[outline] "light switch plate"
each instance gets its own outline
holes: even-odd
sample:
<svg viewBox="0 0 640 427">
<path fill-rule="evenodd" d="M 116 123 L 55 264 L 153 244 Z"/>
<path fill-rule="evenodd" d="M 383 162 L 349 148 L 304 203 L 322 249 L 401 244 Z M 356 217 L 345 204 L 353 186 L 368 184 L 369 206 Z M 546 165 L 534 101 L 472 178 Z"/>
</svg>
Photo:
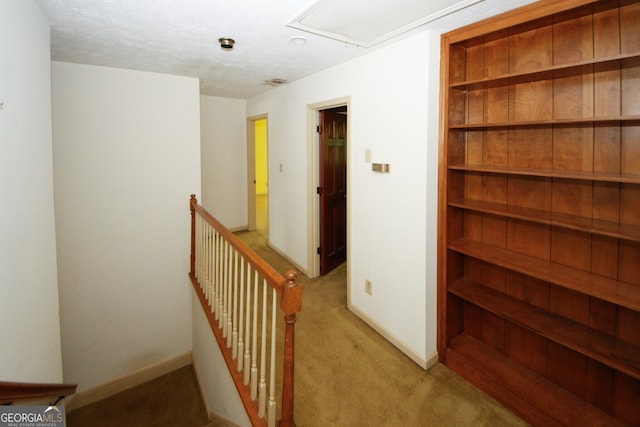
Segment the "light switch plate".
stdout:
<svg viewBox="0 0 640 427">
<path fill-rule="evenodd" d="M 371 163 L 372 161 L 372 150 L 369 148 L 365 148 L 365 162 L 367 163 Z"/>
</svg>

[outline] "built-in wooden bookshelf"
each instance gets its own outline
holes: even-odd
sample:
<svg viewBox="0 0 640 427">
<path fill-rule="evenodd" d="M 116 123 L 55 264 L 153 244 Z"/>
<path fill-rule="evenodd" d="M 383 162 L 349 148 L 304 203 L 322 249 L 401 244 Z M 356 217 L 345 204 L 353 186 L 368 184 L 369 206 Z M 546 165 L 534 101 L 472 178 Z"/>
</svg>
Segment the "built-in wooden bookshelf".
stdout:
<svg viewBox="0 0 640 427">
<path fill-rule="evenodd" d="M 442 35 L 440 180 L 439 191 L 438 349 L 440 360 L 535 425 L 640 425 L 640 165 L 640 1 L 545 0 Z"/>
</svg>

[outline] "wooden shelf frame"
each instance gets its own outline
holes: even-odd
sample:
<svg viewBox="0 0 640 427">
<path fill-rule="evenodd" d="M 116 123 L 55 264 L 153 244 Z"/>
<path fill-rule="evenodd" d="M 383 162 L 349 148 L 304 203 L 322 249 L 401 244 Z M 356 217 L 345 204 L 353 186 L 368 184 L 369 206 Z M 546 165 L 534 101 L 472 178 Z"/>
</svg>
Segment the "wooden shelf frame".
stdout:
<svg viewBox="0 0 640 427">
<path fill-rule="evenodd" d="M 469 302 L 564 346 L 635 378 L 640 380 L 640 347 L 615 339 L 616 338 L 553 314 L 495 290 L 467 280 L 462 279 L 453 283 L 448 287 L 450 292 Z"/>
<path fill-rule="evenodd" d="M 640 125 L 640 115 L 626 115 L 624 116 L 590 117 L 580 118 L 557 119 L 522 121 L 515 121 L 491 123 L 471 123 L 451 124 L 448 129 L 457 130 L 473 130 L 496 129 L 532 128 L 565 127 L 584 127 L 602 125 Z"/>
<path fill-rule="evenodd" d="M 449 170 L 463 171 L 479 173 L 500 174 L 552 178 L 591 181 L 596 181 L 617 183 L 630 184 L 640 184 L 640 174 L 611 173 L 603 172 L 577 171 L 553 169 L 521 168 L 475 165 L 464 165 L 452 164 L 448 166 Z"/>
<path fill-rule="evenodd" d="M 543 0 L 442 35 L 438 255 L 438 352 L 441 361 L 535 425 L 640 425 L 640 297 L 640 145 L 640 0 Z"/>
<path fill-rule="evenodd" d="M 611 56 L 551 66 L 538 69 L 532 71 L 508 73 L 492 77 L 487 77 L 479 79 L 472 79 L 460 82 L 454 82 L 450 83 L 450 88 L 457 90 L 467 91 L 519 84 L 543 80 L 552 80 L 556 78 L 574 75 L 585 74 L 585 67 L 590 67 L 592 71 L 594 65 L 612 65 L 620 67 L 624 66 L 624 61 L 629 60 L 640 59 L 640 55 L 636 53 L 626 54 L 626 53 Z"/>
<path fill-rule="evenodd" d="M 503 217 L 517 219 L 589 233 L 638 242 L 640 242 L 640 226 L 608 221 L 594 219 L 530 208 L 499 203 L 477 200 L 469 200 L 462 199 L 449 202 L 449 206 Z"/>
<path fill-rule="evenodd" d="M 448 249 L 534 278 L 571 290 L 592 296 L 640 312 L 640 287 L 623 282 L 576 269 L 541 259 L 511 251 L 495 246 L 465 238 L 448 243 Z"/>
<path fill-rule="evenodd" d="M 627 424 L 612 417 L 591 405 L 585 404 L 580 399 L 548 380 L 523 367 L 501 353 L 464 333 L 452 340 L 447 350 L 447 359 L 456 371 L 461 372 L 474 384 L 491 392 L 503 396 L 503 402 L 509 407 L 526 416 L 535 425 L 553 426 L 576 425 L 627 426 Z M 509 388 L 503 385 L 510 384 Z"/>
</svg>

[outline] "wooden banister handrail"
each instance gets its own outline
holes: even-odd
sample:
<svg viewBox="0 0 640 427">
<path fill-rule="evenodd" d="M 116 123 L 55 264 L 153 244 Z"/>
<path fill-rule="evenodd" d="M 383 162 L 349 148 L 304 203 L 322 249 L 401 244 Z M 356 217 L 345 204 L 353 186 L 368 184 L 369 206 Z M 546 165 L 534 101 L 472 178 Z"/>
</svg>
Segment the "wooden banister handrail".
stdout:
<svg viewBox="0 0 640 427">
<path fill-rule="evenodd" d="M 0 381 L 0 405 L 11 404 L 15 402 L 26 401 L 49 398 L 59 399 L 76 393 L 77 384 L 47 383 L 34 383 L 10 382 Z"/>
<path fill-rule="evenodd" d="M 294 343 L 296 315 L 301 310 L 302 300 L 302 291 L 297 282 L 297 273 L 291 269 L 284 277 L 202 207 L 198 203 L 195 195 L 191 195 L 189 203 L 191 215 L 191 233 L 190 278 L 235 384 L 248 416 L 253 426 L 267 426 L 266 420 L 261 417 L 257 404 L 246 385 L 247 380 L 237 368 L 235 357 L 229 347 L 229 336 L 226 341 L 218 318 L 219 312 L 214 314 L 215 308 L 204 291 L 199 276 L 202 271 L 202 259 L 197 259 L 199 248 L 207 241 L 214 238 L 208 234 L 203 235 L 200 228 L 203 221 L 215 230 L 216 239 L 220 239 L 232 246 L 246 263 L 251 266 L 280 297 L 279 307 L 284 315 L 284 336 L 281 413 L 280 427 L 294 427 L 294 358 L 295 354 Z M 203 279 L 207 283 L 211 277 L 205 275 Z M 229 272 L 225 270 L 225 280 Z"/>
<path fill-rule="evenodd" d="M 269 264 L 260 257 L 234 234 L 200 205 L 198 205 L 196 196 L 191 194 L 190 203 L 190 207 L 193 209 L 192 214 L 192 253 L 191 251 L 192 272 L 194 272 L 195 266 L 195 211 L 199 214 L 210 224 L 215 228 L 217 232 L 237 250 L 242 253 L 255 269 L 272 284 L 278 293 L 282 294 L 282 284 L 287 280 Z"/>
</svg>

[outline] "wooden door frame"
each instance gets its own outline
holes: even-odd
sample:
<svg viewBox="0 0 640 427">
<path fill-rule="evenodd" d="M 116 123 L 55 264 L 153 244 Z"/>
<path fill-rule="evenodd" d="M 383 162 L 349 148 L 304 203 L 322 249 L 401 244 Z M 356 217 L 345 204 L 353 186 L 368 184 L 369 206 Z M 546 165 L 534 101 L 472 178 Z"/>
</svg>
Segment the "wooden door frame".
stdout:
<svg viewBox="0 0 640 427">
<path fill-rule="evenodd" d="M 256 166 L 255 155 L 255 124 L 256 120 L 267 119 L 267 133 L 268 131 L 268 114 L 263 114 L 247 117 L 246 123 L 247 147 L 247 204 L 248 212 L 247 229 L 250 231 L 256 230 L 256 175 L 255 170 Z"/>
<path fill-rule="evenodd" d="M 320 242 L 320 213 L 319 198 L 316 191 L 320 181 L 320 171 L 319 167 L 320 159 L 320 139 L 316 130 L 320 123 L 320 111 L 327 109 L 343 106 L 347 106 L 347 144 L 346 151 L 347 177 L 347 195 L 350 194 L 350 180 L 349 161 L 351 157 L 351 146 L 350 142 L 351 126 L 351 98 L 346 96 L 307 105 L 307 144 L 309 148 L 307 154 L 307 177 L 308 185 L 307 216 L 308 228 L 307 232 L 308 250 L 307 258 L 308 270 L 307 274 L 311 279 L 320 276 L 320 258 L 317 252 Z M 347 196 L 347 212 L 346 216 L 347 232 L 347 271 L 349 271 L 350 263 L 350 210 L 349 206 L 351 198 Z M 347 273 L 347 304 L 350 300 L 349 283 L 349 276 Z"/>
</svg>

